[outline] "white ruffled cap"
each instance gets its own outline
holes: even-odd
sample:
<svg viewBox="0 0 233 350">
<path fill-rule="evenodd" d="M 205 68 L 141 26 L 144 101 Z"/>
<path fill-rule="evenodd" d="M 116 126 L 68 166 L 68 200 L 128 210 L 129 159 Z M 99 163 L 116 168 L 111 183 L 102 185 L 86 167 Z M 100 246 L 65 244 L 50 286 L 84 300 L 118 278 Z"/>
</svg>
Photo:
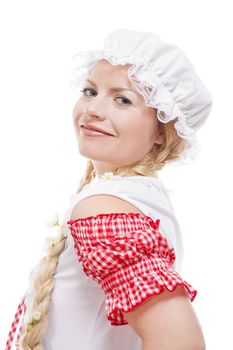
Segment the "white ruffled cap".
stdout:
<svg viewBox="0 0 233 350">
<path fill-rule="evenodd" d="M 104 58 L 114 65 L 123 64 L 131 64 L 128 70 L 128 77 L 134 84 L 138 92 L 142 94 L 146 105 L 157 109 L 157 117 L 161 122 L 166 123 L 178 117 L 178 119 L 174 126 L 179 136 L 188 140 L 189 144 L 188 148 L 182 154 L 178 162 L 184 164 L 194 159 L 200 149 L 196 136 L 196 132 L 205 122 L 208 116 L 212 106 L 212 98 L 194 69 L 191 63 L 180 48 L 165 42 L 155 33 L 134 31 L 123 29 L 118 29 L 108 34 L 104 43 L 104 48 L 100 50 L 84 51 L 77 54 L 73 58 L 76 68 L 73 72 L 75 79 L 71 83 L 71 87 L 77 89 L 82 88 L 91 70 L 99 60 Z"/>
</svg>

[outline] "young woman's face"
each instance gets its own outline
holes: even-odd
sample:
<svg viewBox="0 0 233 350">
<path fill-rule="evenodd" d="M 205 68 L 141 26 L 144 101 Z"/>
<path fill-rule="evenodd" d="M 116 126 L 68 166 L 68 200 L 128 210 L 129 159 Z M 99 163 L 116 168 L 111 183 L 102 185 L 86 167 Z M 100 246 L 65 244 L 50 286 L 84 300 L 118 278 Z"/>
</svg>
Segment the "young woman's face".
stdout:
<svg viewBox="0 0 233 350">
<path fill-rule="evenodd" d="M 94 67 L 85 83 L 83 95 L 79 98 L 73 109 L 73 120 L 78 141 L 79 153 L 88 159 L 92 160 L 96 173 L 100 175 L 107 171 L 113 171 L 117 167 L 131 164 L 143 158 L 152 149 L 155 144 L 161 144 L 163 140 L 163 135 L 159 133 L 158 122 L 155 109 L 151 107 L 146 106 L 143 96 L 138 92 L 131 82 L 128 77 L 127 71 L 130 65 L 113 65 L 103 58 Z M 83 124 L 89 124 L 103 130 L 112 135 L 112 136 L 104 134 L 91 135 L 80 126 Z M 117 90 L 120 86 L 121 90 Z"/>
</svg>

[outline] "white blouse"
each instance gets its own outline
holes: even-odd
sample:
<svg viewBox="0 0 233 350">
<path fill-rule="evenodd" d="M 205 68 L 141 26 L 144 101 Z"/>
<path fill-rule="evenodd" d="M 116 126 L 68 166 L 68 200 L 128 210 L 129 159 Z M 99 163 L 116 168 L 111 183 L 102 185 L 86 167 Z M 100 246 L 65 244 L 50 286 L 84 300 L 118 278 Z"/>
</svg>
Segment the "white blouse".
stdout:
<svg viewBox="0 0 233 350">
<path fill-rule="evenodd" d="M 48 319 L 48 327 L 42 341 L 44 350 L 120 350 L 139 350 L 143 347 L 141 340 L 130 325 L 115 326 L 110 323 L 106 316 L 105 303 L 105 295 L 98 283 L 86 276 L 74 250 L 73 239 L 67 225 L 65 225 L 64 233 L 67 237 L 64 250 L 60 254 L 54 277 L 55 283 L 49 306 Z M 69 221 L 73 209 L 78 202 L 90 196 L 102 194 L 115 196 L 127 201 L 140 210 L 143 214 L 150 216 L 153 220 L 160 219 L 160 231 L 167 239 L 170 245 L 174 247 L 176 255 L 175 269 L 178 273 L 182 267 L 183 253 L 183 247 L 179 225 L 175 217 L 167 189 L 157 177 L 139 176 L 129 176 L 125 177 L 113 175 L 109 180 L 104 176 L 95 178 L 91 183 L 86 185 L 80 193 L 75 193 L 70 200 L 70 206 L 63 217 L 65 222 Z M 29 276 L 29 285 L 25 299 L 27 307 L 26 318 L 32 304 L 33 298 L 32 287 L 33 279 L 40 262 L 39 261 Z"/>
</svg>

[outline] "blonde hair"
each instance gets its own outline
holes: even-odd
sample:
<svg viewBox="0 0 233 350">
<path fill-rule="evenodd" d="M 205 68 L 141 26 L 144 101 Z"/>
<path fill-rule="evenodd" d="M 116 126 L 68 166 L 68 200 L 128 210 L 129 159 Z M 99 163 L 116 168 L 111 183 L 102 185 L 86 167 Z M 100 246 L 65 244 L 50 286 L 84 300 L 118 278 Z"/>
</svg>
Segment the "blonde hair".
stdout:
<svg viewBox="0 0 233 350">
<path fill-rule="evenodd" d="M 43 258 L 40 265 L 34 281 L 33 288 L 35 296 L 31 312 L 38 311 L 41 313 L 40 320 L 30 325 L 29 330 L 24 336 L 21 341 L 22 350 L 43 350 L 41 343 L 42 338 L 46 331 L 47 327 L 47 317 L 50 297 L 53 290 L 55 281 L 54 276 L 59 257 L 65 246 L 66 236 L 61 232 L 57 240 L 51 248 L 48 255 Z M 114 175 L 131 176 L 139 175 L 144 176 L 153 176 L 155 172 L 163 168 L 165 164 L 177 160 L 188 145 L 186 139 L 179 137 L 174 127 L 174 123 L 178 120 L 176 119 L 166 123 L 159 122 L 159 127 L 165 137 L 163 143 L 149 153 L 141 160 L 135 163 L 114 169 Z M 90 183 L 95 176 L 94 164 L 88 159 L 86 170 L 84 175 L 81 179 L 77 191 L 78 194 L 86 184 Z"/>
</svg>

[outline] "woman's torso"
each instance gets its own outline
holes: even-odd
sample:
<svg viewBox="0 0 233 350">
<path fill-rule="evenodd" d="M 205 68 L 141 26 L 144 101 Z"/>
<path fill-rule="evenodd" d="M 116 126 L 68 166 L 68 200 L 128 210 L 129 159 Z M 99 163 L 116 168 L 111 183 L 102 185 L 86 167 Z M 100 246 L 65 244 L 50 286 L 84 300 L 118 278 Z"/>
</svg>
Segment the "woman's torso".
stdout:
<svg viewBox="0 0 233 350">
<path fill-rule="evenodd" d="M 45 350 L 62 350 L 66 349 L 73 350 L 130 350 L 139 350 L 142 346 L 141 340 L 133 330 L 130 325 L 116 326 L 111 325 L 106 316 L 105 303 L 105 296 L 98 283 L 86 276 L 77 258 L 73 245 L 73 239 L 66 225 L 64 233 L 67 237 L 64 249 L 60 255 L 54 276 L 55 282 L 49 306 L 48 319 L 48 327 L 44 336 L 42 344 Z M 166 203 L 166 197 L 161 196 L 157 199 L 161 208 L 157 210 L 151 203 L 156 203 L 156 199 L 152 197 L 156 195 L 158 186 L 159 191 L 164 191 L 162 184 L 155 178 L 148 177 L 144 179 L 138 177 L 133 180 L 131 176 L 124 180 L 119 177 L 114 177 L 109 181 L 101 179 L 85 186 L 81 192 L 72 196 L 70 206 L 65 215 L 64 219 L 66 222 L 70 219 L 71 213 L 74 207 L 79 201 L 92 195 L 103 194 L 108 194 L 117 196 L 128 201 L 133 204 L 144 214 L 150 216 L 154 219 L 165 216 L 166 220 L 161 220 L 161 227 L 164 232 L 174 230 L 168 238 L 173 245 L 177 244 L 178 239 L 180 239 L 177 225 L 171 218 L 167 219 L 166 210 L 173 216 L 169 201 Z M 29 310 L 33 299 L 32 286 L 33 278 L 40 263 L 31 271 L 29 287 L 26 296 L 26 303 Z M 148 201 L 148 194 L 152 196 Z M 153 193 L 153 185 L 156 189 Z M 142 185 L 140 189 L 140 182 Z"/>
</svg>

